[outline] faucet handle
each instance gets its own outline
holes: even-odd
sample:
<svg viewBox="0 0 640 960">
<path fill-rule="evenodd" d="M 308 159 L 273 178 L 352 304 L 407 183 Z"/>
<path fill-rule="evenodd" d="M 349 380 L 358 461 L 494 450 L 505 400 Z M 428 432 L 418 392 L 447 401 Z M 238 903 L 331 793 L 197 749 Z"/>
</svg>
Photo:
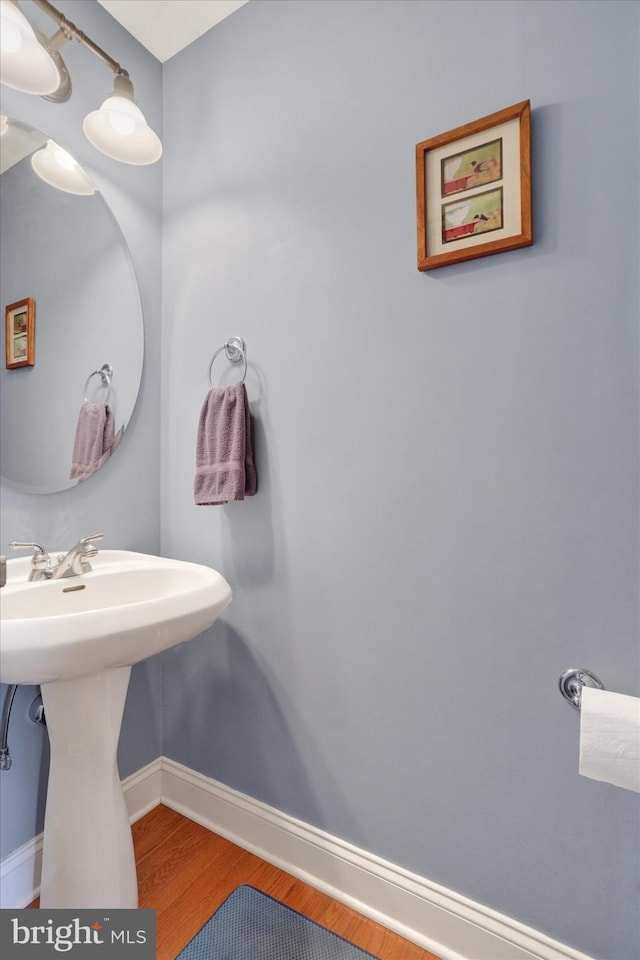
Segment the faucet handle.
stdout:
<svg viewBox="0 0 640 960">
<path fill-rule="evenodd" d="M 103 532 L 85 537 L 80 540 L 80 544 L 84 545 L 88 545 L 96 541 L 102 540 L 104 536 Z"/>
<path fill-rule="evenodd" d="M 82 547 L 82 565 L 88 572 L 91 568 L 88 562 L 90 558 L 95 557 L 98 553 L 98 548 L 94 545 L 95 541 L 99 541 L 104 537 L 104 533 L 98 533 L 81 539 L 80 544 Z"/>
<path fill-rule="evenodd" d="M 44 556 L 46 556 L 46 552 L 42 546 L 36 543 L 30 542 L 11 541 L 8 545 L 10 549 L 16 550 L 21 549 L 33 549 L 34 553 L 34 558 Z"/>
<path fill-rule="evenodd" d="M 95 541 L 100 541 L 104 536 L 103 532 L 82 538 L 79 543 L 81 550 L 75 567 L 75 571 L 85 573 L 91 571 L 90 559 L 94 558 L 98 553 L 98 549 L 95 545 Z"/>
<path fill-rule="evenodd" d="M 8 546 L 12 549 L 33 549 L 33 555 L 31 561 L 31 570 L 28 579 L 30 581 L 45 579 L 49 578 L 51 574 L 51 561 L 49 556 L 41 545 L 31 542 L 10 541 Z"/>
</svg>

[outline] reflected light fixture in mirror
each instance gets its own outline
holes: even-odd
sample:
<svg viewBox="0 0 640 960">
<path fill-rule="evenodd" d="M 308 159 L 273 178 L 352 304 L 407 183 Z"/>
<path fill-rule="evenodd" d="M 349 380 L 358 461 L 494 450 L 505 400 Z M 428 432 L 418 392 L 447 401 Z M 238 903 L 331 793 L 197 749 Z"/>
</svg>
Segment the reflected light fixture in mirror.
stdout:
<svg viewBox="0 0 640 960">
<path fill-rule="evenodd" d="M 70 154 L 49 138 L 46 146 L 33 154 L 31 158 L 31 164 L 34 171 L 39 177 L 51 186 L 69 193 L 84 196 L 92 196 L 96 191 L 96 185 Z"/>
<path fill-rule="evenodd" d="M 162 146 L 158 137 L 148 124 L 142 112 L 135 102 L 133 84 L 126 70 L 80 30 L 47 0 L 30 0 L 33 4 L 58 23 L 58 30 L 50 40 L 33 29 L 15 0 L 0 0 L 2 19 L 0 30 L 1 55 L 0 64 L 0 77 L 3 83 L 23 92 L 39 94 L 56 103 L 68 99 L 71 88 L 70 78 L 59 51 L 65 43 L 75 39 L 108 66 L 115 75 L 114 91 L 103 103 L 100 109 L 87 114 L 83 126 L 85 134 L 93 146 L 112 159 L 135 165 L 144 165 L 156 162 L 162 154 Z"/>
</svg>

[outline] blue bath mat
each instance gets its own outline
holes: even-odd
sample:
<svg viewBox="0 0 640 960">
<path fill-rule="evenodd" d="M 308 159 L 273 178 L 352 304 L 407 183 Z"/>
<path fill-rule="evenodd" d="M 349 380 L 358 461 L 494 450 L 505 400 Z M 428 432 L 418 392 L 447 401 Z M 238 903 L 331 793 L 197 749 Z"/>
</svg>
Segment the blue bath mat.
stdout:
<svg viewBox="0 0 640 960">
<path fill-rule="evenodd" d="M 183 950 L 176 960 L 377 960 L 372 955 L 362 950 L 299 913 L 249 885 L 241 885 L 231 894 Z"/>
</svg>

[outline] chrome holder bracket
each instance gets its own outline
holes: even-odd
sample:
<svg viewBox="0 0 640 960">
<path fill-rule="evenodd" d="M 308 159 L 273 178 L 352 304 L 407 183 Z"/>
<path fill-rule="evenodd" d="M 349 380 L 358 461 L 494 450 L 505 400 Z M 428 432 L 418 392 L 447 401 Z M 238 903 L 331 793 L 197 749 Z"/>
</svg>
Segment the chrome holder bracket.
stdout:
<svg viewBox="0 0 640 960">
<path fill-rule="evenodd" d="M 213 365 L 217 357 L 224 351 L 226 357 L 232 363 L 243 362 L 243 368 L 242 381 L 244 382 L 246 376 L 247 368 L 246 348 L 244 340 L 238 336 L 232 336 L 226 340 L 223 346 L 216 350 L 211 359 L 208 372 L 209 385 L 213 387 L 212 376 L 212 371 Z"/>
<path fill-rule="evenodd" d="M 581 707 L 582 688 L 585 686 L 604 690 L 604 686 L 598 677 L 589 671 L 582 668 L 570 668 L 562 674 L 559 680 L 559 688 L 563 696 L 573 707 L 579 711 Z"/>
<path fill-rule="evenodd" d="M 229 361 L 234 363 L 244 359 L 244 356 L 246 352 L 245 344 L 242 337 L 232 336 L 225 342 L 224 347 L 225 353 Z"/>
</svg>

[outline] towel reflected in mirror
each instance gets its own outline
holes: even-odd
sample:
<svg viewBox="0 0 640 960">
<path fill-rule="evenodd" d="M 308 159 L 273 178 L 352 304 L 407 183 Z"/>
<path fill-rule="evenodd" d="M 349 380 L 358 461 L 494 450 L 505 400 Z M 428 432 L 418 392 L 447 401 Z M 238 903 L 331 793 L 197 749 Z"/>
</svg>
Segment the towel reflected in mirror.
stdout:
<svg viewBox="0 0 640 960">
<path fill-rule="evenodd" d="M 115 435 L 114 430 L 114 417 L 108 405 L 104 403 L 98 403 L 85 401 L 81 407 L 76 428 L 70 477 L 81 482 L 93 475 L 109 458 L 119 444 L 123 431 L 123 426 Z"/>
</svg>

